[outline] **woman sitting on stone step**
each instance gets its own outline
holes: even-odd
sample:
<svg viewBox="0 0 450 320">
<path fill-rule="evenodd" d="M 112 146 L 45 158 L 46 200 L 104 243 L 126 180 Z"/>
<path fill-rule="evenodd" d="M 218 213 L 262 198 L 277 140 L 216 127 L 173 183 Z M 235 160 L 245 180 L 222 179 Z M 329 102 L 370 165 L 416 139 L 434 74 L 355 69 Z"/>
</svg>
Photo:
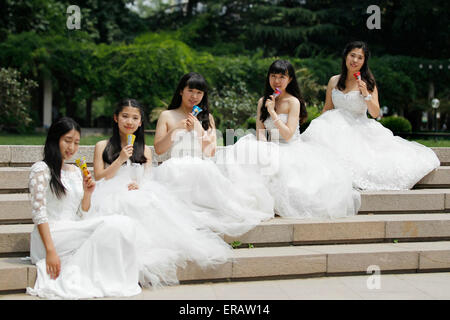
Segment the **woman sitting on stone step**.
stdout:
<svg viewBox="0 0 450 320">
<path fill-rule="evenodd" d="M 203 76 L 194 72 L 190 72 L 181 78 L 167 110 L 161 113 L 157 122 L 154 145 L 157 154 L 169 154 L 171 157 L 153 170 L 153 178 L 167 186 L 172 194 L 182 201 L 186 207 L 192 211 L 203 226 L 220 233 L 236 236 L 246 232 L 264 220 L 273 217 L 273 200 L 264 185 L 254 181 L 239 185 L 234 183 L 222 174 L 216 164 L 211 160 L 216 150 L 216 131 L 215 122 L 210 110 L 208 95 L 208 86 Z M 201 108 L 201 112 L 196 116 L 192 114 L 195 106 Z"/>
<path fill-rule="evenodd" d="M 163 285 L 172 285 L 178 283 L 177 272 L 178 267 L 184 267 L 187 261 L 192 261 L 203 268 L 226 262 L 232 248 L 216 234 L 208 229 L 200 227 L 196 217 L 173 193 L 168 187 L 152 179 L 152 160 L 151 149 L 145 145 L 144 123 L 145 117 L 143 106 L 137 101 L 133 99 L 126 99 L 119 102 L 113 116 L 113 133 L 110 139 L 98 142 L 95 147 L 94 156 L 94 173 L 97 180 L 97 186 L 92 198 L 92 205 L 95 212 L 92 216 L 117 214 L 130 217 L 137 222 L 138 235 L 137 244 L 138 255 L 142 265 L 140 283 L 144 286 L 157 287 Z M 128 141 L 128 135 L 135 135 L 135 141 Z"/>
<path fill-rule="evenodd" d="M 330 78 L 327 89 L 325 105 L 321 116 L 313 120 L 307 129 L 301 136 L 302 140 L 327 149 L 330 153 L 334 154 L 341 164 L 351 174 L 354 187 L 363 190 L 401 190 L 410 189 L 429 172 L 438 167 L 440 163 L 437 157 L 431 149 L 415 142 L 411 142 L 394 135 L 390 130 L 384 127 L 377 121 L 367 117 L 367 111 L 374 118 L 378 117 L 380 112 L 377 86 L 368 64 L 370 53 L 366 43 L 359 41 L 348 43 L 343 52 L 341 73 Z"/>
<path fill-rule="evenodd" d="M 275 200 L 275 207 L 278 215 L 285 217 L 316 218 L 336 218 L 354 215 L 358 212 L 360 205 L 360 194 L 352 189 L 351 176 L 340 166 L 336 162 L 332 153 L 323 148 L 301 141 L 299 130 L 300 123 L 304 122 L 307 116 L 305 103 L 302 96 L 292 64 L 285 60 L 276 60 L 269 68 L 265 81 L 264 96 L 259 99 L 257 108 L 256 129 L 256 136 L 251 134 L 242 137 L 236 144 L 226 147 L 216 158 L 222 162 L 220 166 L 225 173 L 238 184 L 247 184 L 251 173 L 253 176 L 255 171 L 260 174 Z M 253 158 L 259 160 L 251 164 L 246 161 L 246 154 L 251 154 L 265 155 Z M 267 163 L 273 164 L 269 171 Z"/>
<path fill-rule="evenodd" d="M 87 219 L 91 211 L 91 196 L 96 186 L 90 175 L 83 175 L 77 167 L 66 163 L 78 150 L 80 138 L 80 126 L 71 118 L 62 118 L 52 124 L 49 130 L 45 144 L 43 161 L 36 162 L 31 168 L 29 183 L 32 205 L 32 216 L 35 226 L 31 234 L 30 252 L 32 261 L 37 266 L 37 278 L 34 288 L 27 288 L 27 293 L 46 298 L 78 299 L 111 296 L 132 296 L 140 293 L 141 289 L 138 283 L 139 267 L 135 244 L 136 228 L 132 220 L 123 216 L 112 216 Z"/>
</svg>

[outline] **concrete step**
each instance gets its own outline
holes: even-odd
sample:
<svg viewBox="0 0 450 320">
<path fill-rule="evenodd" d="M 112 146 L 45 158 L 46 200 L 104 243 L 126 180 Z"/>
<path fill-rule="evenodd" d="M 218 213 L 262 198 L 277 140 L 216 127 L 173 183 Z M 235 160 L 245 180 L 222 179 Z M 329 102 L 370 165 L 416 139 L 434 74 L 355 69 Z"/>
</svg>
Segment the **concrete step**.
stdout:
<svg viewBox="0 0 450 320">
<path fill-rule="evenodd" d="M 401 272 L 444 271 L 450 270 L 450 241 L 440 242 L 355 244 L 304 246 L 270 247 L 233 250 L 232 258 L 228 262 L 213 268 L 202 269 L 194 263 L 188 263 L 186 267 L 178 270 L 178 276 L 181 282 L 204 281 L 218 281 L 274 278 L 358 274 L 371 274 L 374 268 L 382 273 Z M 0 258 L 0 291 L 24 289 L 28 286 L 33 286 L 36 275 L 36 268 L 28 261 L 24 261 L 20 258 Z"/>
<path fill-rule="evenodd" d="M 28 193 L 28 182 L 30 170 L 30 167 L 0 167 L 0 193 L 15 193 L 19 192 L 24 193 Z M 450 188 L 450 166 L 441 166 L 430 173 L 417 183 L 416 188 Z M 93 174 L 93 167 L 88 167 L 89 171 Z"/>
<path fill-rule="evenodd" d="M 43 156 L 43 146 L 29 145 L 0 145 L 0 166 L 30 166 L 37 161 L 42 160 Z M 432 149 L 438 157 L 442 166 L 450 166 L 450 148 L 440 147 L 433 147 Z M 85 156 L 88 163 L 92 164 L 95 145 L 86 146 L 84 145 L 79 147 L 79 151 L 74 155 L 73 159 L 83 156 Z M 169 155 L 162 155 L 160 156 L 155 153 L 153 146 L 149 146 L 152 152 L 153 157 L 156 161 L 161 162 L 167 159 Z M 217 149 L 219 150 L 224 147 L 218 146 Z"/>
<path fill-rule="evenodd" d="M 411 213 L 446 212 L 450 211 L 450 189 L 412 189 L 414 190 L 394 191 L 365 191 L 361 192 L 361 207 L 358 214 L 363 214 L 372 213 L 376 214 L 391 213 Z"/>
<path fill-rule="evenodd" d="M 376 214 L 399 213 L 431 213 L 450 212 L 450 188 L 448 189 L 419 189 L 400 191 L 380 191 L 362 192 L 362 203 L 359 214 L 367 214 L 371 213 Z M 0 194 L 0 224 L 11 223 L 31 223 L 31 204 L 29 198 L 29 194 L 23 193 L 17 193 L 13 194 Z"/>
<path fill-rule="evenodd" d="M 302 245 L 348 243 L 366 243 L 402 241 L 450 240 L 450 214 L 410 214 L 400 215 L 363 215 L 333 220 L 317 219 L 313 220 L 278 218 L 263 222 L 245 234 L 236 237 L 224 236 L 224 240 L 228 243 L 239 242 L 241 247 L 247 247 L 251 244 L 256 247 L 269 246 Z M 28 253 L 30 246 L 30 234 L 33 229 L 33 224 L 0 225 L 0 254 L 5 255 L 9 254 Z"/>
</svg>

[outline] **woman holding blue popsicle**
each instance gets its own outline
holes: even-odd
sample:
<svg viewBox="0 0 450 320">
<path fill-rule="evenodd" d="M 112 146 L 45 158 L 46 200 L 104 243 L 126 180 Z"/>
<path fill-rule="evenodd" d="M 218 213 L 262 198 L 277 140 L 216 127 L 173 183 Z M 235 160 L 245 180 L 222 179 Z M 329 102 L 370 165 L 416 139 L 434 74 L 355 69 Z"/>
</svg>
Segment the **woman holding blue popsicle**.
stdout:
<svg viewBox="0 0 450 320">
<path fill-rule="evenodd" d="M 352 189 L 351 177 L 345 170 L 334 163 L 332 154 L 321 148 L 302 142 L 300 138 L 299 126 L 306 118 L 306 107 L 298 84 L 293 66 L 287 60 L 276 60 L 269 68 L 266 79 L 264 96 L 258 101 L 256 125 L 257 131 L 256 137 L 250 134 L 240 139 L 235 145 L 227 147 L 222 151 L 218 153 L 217 158 L 228 159 L 245 159 L 244 153 L 262 155 L 253 163 L 234 161 L 226 161 L 219 167 L 230 176 L 234 176 L 234 182 L 244 184 L 250 174 L 255 175 L 255 171 L 260 175 L 275 200 L 275 208 L 278 215 L 285 217 L 322 218 L 334 218 L 352 215 L 356 214 L 360 206 L 360 194 Z M 271 167 L 266 164 L 270 161 Z"/>
<path fill-rule="evenodd" d="M 182 200 L 185 205 L 196 213 L 199 223 L 217 232 L 232 235 L 239 235 L 249 230 L 260 222 L 273 216 L 273 200 L 265 190 L 263 185 L 254 187 L 251 191 L 244 185 L 235 185 L 221 173 L 217 166 L 211 159 L 216 150 L 216 136 L 214 118 L 209 112 L 208 89 L 206 81 L 199 73 L 191 72 L 182 77 L 174 93 L 169 109 L 162 112 L 158 120 L 155 136 L 155 150 L 157 154 L 169 153 L 171 157 L 153 170 L 153 176 L 155 180 L 166 185 L 177 198 Z M 203 110 L 195 117 L 192 113 L 194 105 L 199 107 Z"/>
</svg>

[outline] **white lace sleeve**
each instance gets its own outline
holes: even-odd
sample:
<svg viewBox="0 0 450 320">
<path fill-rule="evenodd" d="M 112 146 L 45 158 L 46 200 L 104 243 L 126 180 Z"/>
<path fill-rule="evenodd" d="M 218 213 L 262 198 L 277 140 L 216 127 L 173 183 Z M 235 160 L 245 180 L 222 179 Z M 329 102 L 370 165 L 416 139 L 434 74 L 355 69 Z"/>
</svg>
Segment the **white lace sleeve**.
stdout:
<svg viewBox="0 0 450 320">
<path fill-rule="evenodd" d="M 32 211 L 32 218 L 33 222 L 37 225 L 48 222 L 47 214 L 46 209 L 46 193 L 49 186 L 50 179 L 50 175 L 48 167 L 43 161 L 41 161 L 34 164 L 31 168 L 29 179 L 29 189 L 31 197 Z"/>
</svg>

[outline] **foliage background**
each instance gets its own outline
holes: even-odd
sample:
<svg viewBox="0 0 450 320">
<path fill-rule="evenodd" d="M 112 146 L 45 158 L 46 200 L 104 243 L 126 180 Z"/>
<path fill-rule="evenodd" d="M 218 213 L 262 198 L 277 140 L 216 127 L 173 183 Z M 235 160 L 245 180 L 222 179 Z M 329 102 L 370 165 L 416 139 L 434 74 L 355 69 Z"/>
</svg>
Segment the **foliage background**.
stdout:
<svg viewBox="0 0 450 320">
<path fill-rule="evenodd" d="M 124 0 L 113 1 L 97 0 L 64 1 L 60 0 L 4 0 L 0 4 L 0 67 L 18 69 L 23 82 L 34 81 L 39 85 L 29 89 L 31 95 L 25 111 L 33 126 L 42 126 L 43 79 L 50 76 L 53 86 L 53 116 L 69 115 L 75 118 L 85 127 L 108 126 L 116 102 L 125 97 L 132 97 L 144 102 L 150 119 L 149 128 L 154 128 L 158 113 L 166 107 L 181 76 L 190 71 L 201 72 L 209 82 L 213 112 L 220 129 L 252 126 L 256 110 L 256 103 L 262 92 L 267 69 L 275 58 L 286 58 L 294 64 L 310 115 L 309 121 L 319 113 L 324 101 L 326 84 L 331 76 L 340 72 L 340 52 L 348 41 L 359 39 L 368 42 L 372 52 L 370 66 L 376 78 L 379 89 L 381 106 L 388 106 L 390 115 L 396 114 L 409 119 L 413 131 L 431 129 L 430 124 L 422 123 L 423 111 L 433 116 L 429 101 L 430 83 L 434 85 L 434 94 L 440 101 L 440 126 L 450 127 L 449 78 L 449 22 L 450 2 L 442 0 L 403 0 L 361 1 L 323 0 L 309 1 L 241 0 L 172 1 Z M 77 5 L 81 8 L 82 21 L 80 30 L 68 30 L 66 26 L 68 4 Z M 381 29 L 369 30 L 366 26 L 367 6 L 377 4 L 381 9 Z M 7 130 L 22 130 L 18 127 Z"/>
</svg>

